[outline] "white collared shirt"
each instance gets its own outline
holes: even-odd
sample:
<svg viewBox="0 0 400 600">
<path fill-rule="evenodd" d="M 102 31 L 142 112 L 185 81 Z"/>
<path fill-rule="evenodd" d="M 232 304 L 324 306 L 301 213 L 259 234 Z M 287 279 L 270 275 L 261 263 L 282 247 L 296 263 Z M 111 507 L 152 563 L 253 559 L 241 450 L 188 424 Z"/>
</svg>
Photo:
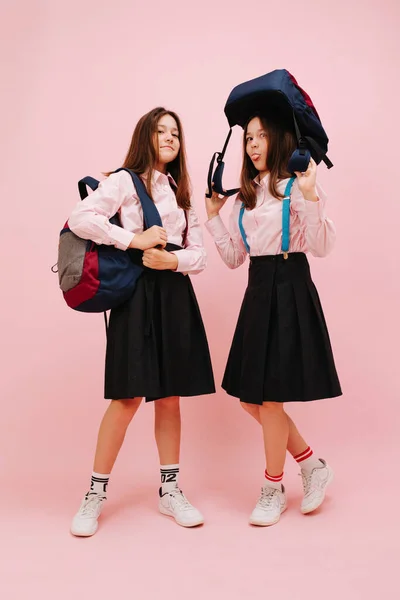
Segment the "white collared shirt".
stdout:
<svg viewBox="0 0 400 600">
<path fill-rule="evenodd" d="M 319 200 L 315 202 L 305 200 L 299 189 L 297 181 L 295 181 L 292 191 L 290 209 L 290 243 L 289 252 L 311 252 L 312 255 L 320 257 L 326 256 L 334 246 L 336 235 L 334 224 L 325 214 L 326 195 L 317 183 L 317 189 Z M 272 196 L 268 190 L 269 174 L 260 181 L 255 179 L 257 201 L 254 209 L 244 211 L 243 224 L 251 256 L 274 255 L 282 253 L 282 201 Z M 206 227 L 213 237 L 219 253 L 226 264 L 231 268 L 236 268 L 246 260 L 247 252 L 241 236 L 238 222 L 240 209 L 242 204 L 241 199 L 236 199 L 232 209 L 228 230 L 219 214 L 206 222 Z M 283 194 L 288 180 L 278 182 L 278 190 Z"/>
<path fill-rule="evenodd" d="M 98 244 L 113 245 L 122 250 L 127 250 L 135 234 L 143 233 L 143 214 L 141 204 L 131 177 L 126 171 L 119 171 L 101 181 L 97 190 L 89 194 L 87 198 L 77 203 L 68 221 L 69 228 L 78 236 L 84 239 L 89 239 Z M 169 182 L 169 178 L 173 181 L 172 177 L 154 170 L 152 181 L 152 194 L 154 202 L 160 214 L 163 225 L 167 232 L 168 242 L 182 246 L 186 223 L 185 211 L 178 206 L 174 192 Z M 206 265 L 206 253 L 204 247 L 201 227 L 193 206 L 187 211 L 188 227 L 183 250 L 176 252 L 178 263 L 177 271 L 194 274 L 202 271 Z M 122 227 L 111 224 L 109 219 L 118 212 Z"/>
</svg>

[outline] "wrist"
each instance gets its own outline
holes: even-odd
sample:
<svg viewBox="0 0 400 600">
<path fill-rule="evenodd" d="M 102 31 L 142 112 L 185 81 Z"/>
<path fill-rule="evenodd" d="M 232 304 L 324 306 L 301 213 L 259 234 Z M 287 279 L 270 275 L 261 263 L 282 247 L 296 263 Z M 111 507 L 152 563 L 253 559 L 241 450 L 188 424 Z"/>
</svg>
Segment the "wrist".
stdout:
<svg viewBox="0 0 400 600">
<path fill-rule="evenodd" d="M 129 248 L 134 249 L 141 249 L 140 244 L 140 234 L 134 234 L 134 236 L 131 241 L 129 245 Z"/>
<path fill-rule="evenodd" d="M 177 256 L 173 253 L 169 253 L 170 261 L 170 270 L 175 271 L 177 270 L 178 264 L 178 260 Z"/>
</svg>

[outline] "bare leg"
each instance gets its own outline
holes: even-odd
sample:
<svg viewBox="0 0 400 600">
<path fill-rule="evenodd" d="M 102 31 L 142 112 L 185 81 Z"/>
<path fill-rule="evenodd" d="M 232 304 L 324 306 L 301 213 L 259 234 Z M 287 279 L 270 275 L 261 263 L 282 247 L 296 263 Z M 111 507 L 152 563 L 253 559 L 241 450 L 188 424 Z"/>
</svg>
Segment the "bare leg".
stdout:
<svg viewBox="0 0 400 600">
<path fill-rule="evenodd" d="M 296 456 L 300 454 L 305 451 L 309 446 L 299 432 L 295 424 L 291 418 L 287 413 L 283 413 L 285 414 L 289 424 L 289 433 L 287 445 L 287 449 L 292 456 Z M 259 405 L 241 402 L 241 405 L 246 412 L 256 419 L 259 424 L 261 424 L 260 409 Z"/>
<path fill-rule="evenodd" d="M 94 471 L 98 473 L 110 474 L 125 437 L 127 428 L 140 405 L 142 398 L 134 398 L 123 400 L 112 400 L 103 417 L 99 430 L 94 465 Z"/>
<path fill-rule="evenodd" d="M 259 411 L 263 432 L 266 462 L 268 473 L 272 476 L 277 476 L 281 475 L 284 469 L 289 432 L 289 425 L 286 414 L 281 403 L 271 402 L 265 402 L 259 407 Z"/>
<path fill-rule="evenodd" d="M 154 402 L 155 414 L 155 436 L 158 449 L 160 465 L 179 464 L 180 452 L 181 426 L 181 421 L 179 397 L 168 397 L 170 398 L 159 399 Z"/>
</svg>

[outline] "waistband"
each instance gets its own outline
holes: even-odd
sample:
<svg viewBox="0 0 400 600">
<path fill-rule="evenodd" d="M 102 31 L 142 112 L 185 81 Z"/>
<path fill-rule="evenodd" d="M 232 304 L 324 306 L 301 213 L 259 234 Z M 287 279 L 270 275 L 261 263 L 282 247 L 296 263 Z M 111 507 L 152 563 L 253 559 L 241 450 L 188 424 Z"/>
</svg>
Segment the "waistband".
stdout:
<svg viewBox="0 0 400 600">
<path fill-rule="evenodd" d="M 287 254 L 285 259 L 284 254 L 255 256 L 250 256 L 250 263 L 267 262 L 282 262 L 284 263 L 288 261 L 297 261 L 306 259 L 305 253 L 301 252 L 293 252 Z"/>
</svg>

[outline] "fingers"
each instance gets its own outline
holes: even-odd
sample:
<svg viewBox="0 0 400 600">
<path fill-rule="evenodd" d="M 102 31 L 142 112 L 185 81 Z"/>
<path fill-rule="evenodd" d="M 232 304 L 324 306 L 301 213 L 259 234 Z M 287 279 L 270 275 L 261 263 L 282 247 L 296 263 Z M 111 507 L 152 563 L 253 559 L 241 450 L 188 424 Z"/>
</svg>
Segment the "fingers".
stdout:
<svg viewBox="0 0 400 600">
<path fill-rule="evenodd" d="M 151 260 L 147 258 L 143 257 L 143 258 L 142 262 L 144 267 L 150 268 L 150 269 L 154 267 L 154 262 Z"/>
<path fill-rule="evenodd" d="M 211 201 L 215 203 L 219 203 L 224 202 L 228 199 L 228 196 L 220 195 L 218 192 L 213 189 L 211 191 L 211 195 L 209 198 L 207 195 L 209 192 L 208 187 L 205 192 L 206 199 Z M 214 183 L 212 183 L 212 188 L 214 188 Z M 222 191 L 225 193 L 225 190 Z"/>
<path fill-rule="evenodd" d="M 150 260 L 157 256 L 157 255 L 160 251 L 159 249 L 155 248 L 151 248 L 144 250 L 143 255 L 147 260 Z"/>
<path fill-rule="evenodd" d="M 312 158 L 311 158 L 306 171 L 302 172 L 295 171 L 295 173 L 296 177 L 300 178 L 301 177 L 306 177 L 310 175 L 314 170 L 314 167 L 316 167 L 316 163 L 314 162 Z"/>
<path fill-rule="evenodd" d="M 164 251 L 156 248 L 149 248 L 143 252 L 142 260 L 143 266 L 152 269 L 158 269 L 162 268 L 163 261 L 165 256 L 163 255 Z"/>
<path fill-rule="evenodd" d="M 143 252 L 142 261 L 143 265 L 146 267 L 152 268 L 152 267 L 157 250 L 153 248 L 149 248 L 151 249 L 148 249 Z"/>
<path fill-rule="evenodd" d="M 229 196 L 222 196 L 217 193 L 218 192 L 213 192 L 212 198 L 211 198 L 213 202 L 217 203 L 221 203 L 226 201 L 228 197 Z"/>
<path fill-rule="evenodd" d="M 158 226 L 154 226 L 155 232 L 156 230 L 160 237 L 160 239 L 164 239 L 167 240 L 167 233 L 165 228 Z"/>
<path fill-rule="evenodd" d="M 167 231 L 162 227 L 158 226 L 154 226 L 147 230 L 149 232 L 148 241 L 148 247 L 152 248 L 159 245 L 163 248 L 167 245 L 168 240 Z"/>
</svg>

